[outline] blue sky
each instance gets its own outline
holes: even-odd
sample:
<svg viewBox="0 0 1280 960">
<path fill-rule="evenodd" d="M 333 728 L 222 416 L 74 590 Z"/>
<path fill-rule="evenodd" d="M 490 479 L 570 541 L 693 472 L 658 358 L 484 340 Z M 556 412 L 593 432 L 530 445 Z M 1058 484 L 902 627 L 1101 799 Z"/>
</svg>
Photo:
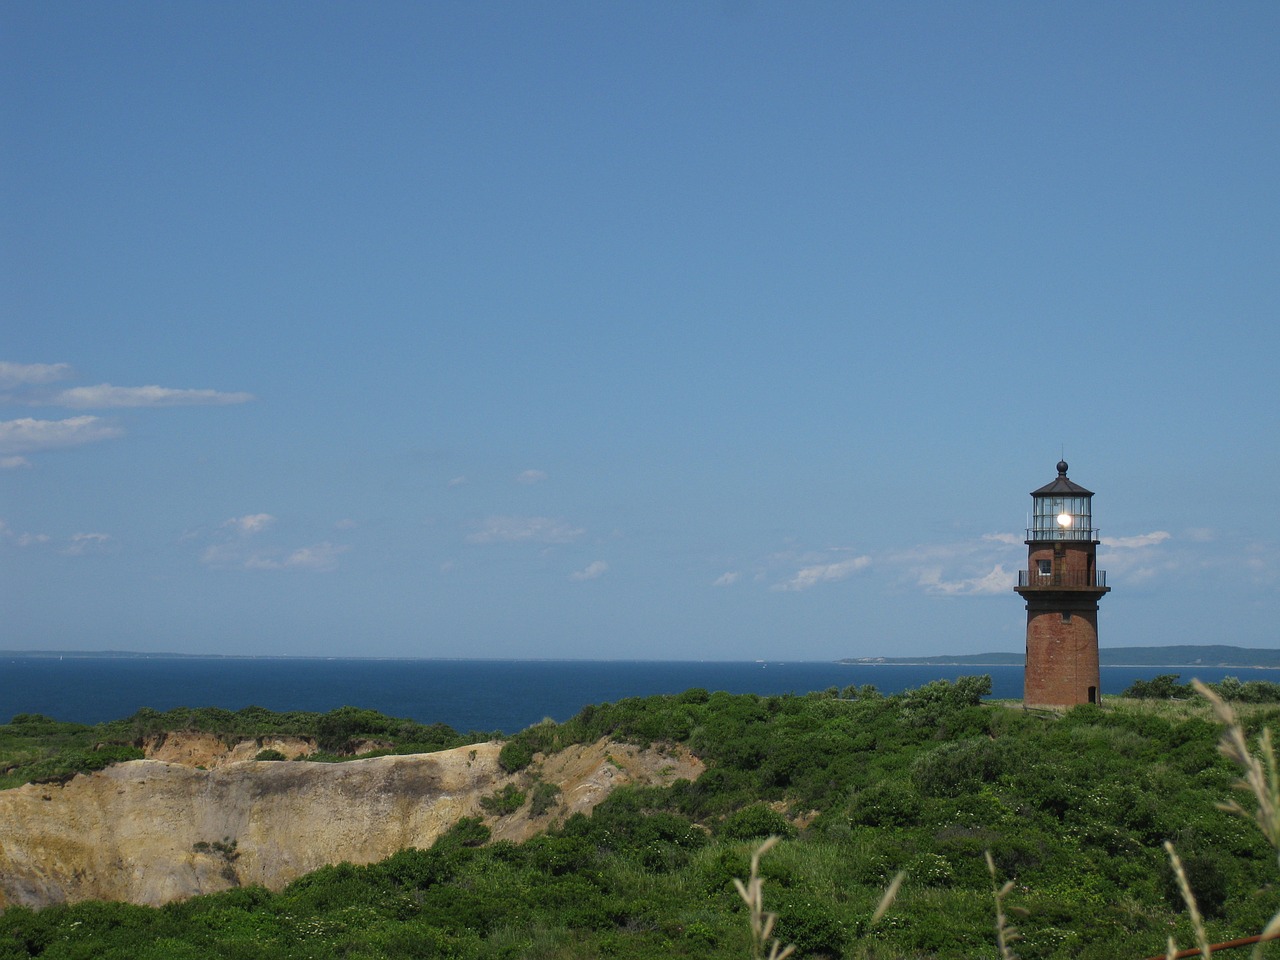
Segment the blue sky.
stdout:
<svg viewBox="0 0 1280 960">
<path fill-rule="evenodd" d="M 0 648 L 399 656 L 805 659 L 1022 649 L 1026 614 L 1013 590 L 1030 498 L 1065 453 L 1073 479 L 1091 489 L 1112 593 L 1102 601 L 1102 645 L 1205 643 L 1274 646 L 1278 640 L 1280 307 L 1280 7 L 1272 3 L 593 3 L 7 3 L 0 13 L 0 401 Z"/>
</svg>

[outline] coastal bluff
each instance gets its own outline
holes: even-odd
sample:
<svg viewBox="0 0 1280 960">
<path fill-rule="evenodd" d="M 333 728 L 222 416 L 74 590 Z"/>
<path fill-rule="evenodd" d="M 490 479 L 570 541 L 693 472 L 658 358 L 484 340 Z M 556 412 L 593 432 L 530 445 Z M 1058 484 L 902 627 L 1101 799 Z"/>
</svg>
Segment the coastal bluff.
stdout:
<svg viewBox="0 0 1280 960">
<path fill-rule="evenodd" d="M 595 805 L 624 783 L 667 784 L 679 778 L 696 779 L 704 765 L 684 748 L 645 748 L 604 740 L 536 758 L 528 768 L 508 775 L 497 762 L 502 743 L 485 742 L 430 754 L 386 756 L 335 763 L 238 759 L 259 746 L 240 744 L 211 753 L 208 742 L 187 743 L 173 733 L 145 759 L 126 762 L 58 784 L 35 783 L 0 791 L 0 905 L 37 907 L 84 900 L 119 900 L 148 906 L 255 883 L 276 891 L 303 874 L 333 863 L 374 863 L 406 847 L 427 848 L 462 817 L 482 817 L 496 839 L 520 841 Z M 551 808 L 534 816 L 529 802 L 506 816 L 487 815 L 480 801 L 510 784 L 527 792 L 539 780 L 561 791 Z M 298 756 L 306 754 L 305 745 L 293 745 Z"/>
</svg>

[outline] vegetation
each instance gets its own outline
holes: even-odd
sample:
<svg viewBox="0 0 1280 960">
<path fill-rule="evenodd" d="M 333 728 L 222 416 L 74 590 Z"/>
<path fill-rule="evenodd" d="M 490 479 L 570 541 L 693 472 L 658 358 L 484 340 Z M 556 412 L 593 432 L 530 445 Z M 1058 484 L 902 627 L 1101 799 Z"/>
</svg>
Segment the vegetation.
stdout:
<svg viewBox="0 0 1280 960">
<path fill-rule="evenodd" d="M 503 789 L 480 799 L 480 806 L 485 812 L 495 816 L 505 816 L 514 813 L 524 805 L 526 797 L 525 793 L 517 788 L 514 783 L 508 783 Z"/>
<path fill-rule="evenodd" d="M 1215 705 L 1201 698 L 1170 713 L 1163 702 L 1126 700 L 1050 716 L 985 701 L 987 678 L 966 678 L 885 697 L 871 688 L 771 697 L 695 691 L 587 707 L 565 724 L 542 723 L 512 738 L 515 769 L 527 765 L 535 753 L 607 737 L 657 746 L 683 742 L 709 765 L 702 777 L 663 788 L 620 788 L 595 809 L 520 845 L 491 841 L 482 821 L 464 820 L 427 850 L 405 850 L 373 866 L 328 866 L 275 893 L 247 887 L 153 909 L 98 902 L 34 911 L 15 907 L 0 916 L 0 960 L 95 958 L 420 958 L 745 958 L 794 945 L 796 958 L 1004 957 L 1121 960 L 1163 954 L 1171 934 L 1180 943 L 1214 942 L 1260 933 L 1280 907 L 1275 850 L 1254 820 L 1255 801 L 1242 797 L 1247 816 L 1216 806 L 1232 795 L 1242 757 L 1221 755 Z M 1260 704 L 1245 714 L 1240 743 L 1280 720 L 1280 709 Z M 759 855 L 763 835 L 782 836 L 763 859 Z M 1176 848 L 1182 880 L 1163 848 Z M 886 888 L 897 893 L 892 906 L 882 910 Z M 1198 904 L 1195 922 L 1185 907 L 1189 896 Z"/>
<path fill-rule="evenodd" d="M 1271 703 L 1280 703 L 1280 684 L 1259 680 L 1243 682 L 1236 677 L 1228 676 L 1216 684 L 1201 684 L 1202 689 L 1209 691 L 1208 696 L 1216 696 L 1225 701 L 1248 704 Z M 1148 680 L 1136 680 L 1121 696 L 1139 699 L 1183 699 L 1198 698 L 1203 695 L 1193 683 L 1180 684 L 1180 674 L 1163 674 Z"/>
<path fill-rule="evenodd" d="M 423 725 L 411 720 L 388 717 L 375 711 L 346 706 L 326 713 L 276 712 L 253 706 L 235 712 L 217 708 L 178 708 L 164 712 L 146 708 L 125 719 L 94 725 L 63 723 L 39 714 L 17 714 L 8 725 L 0 725 L 0 790 L 30 782 L 57 782 L 119 762 L 143 757 L 142 745 L 146 739 L 177 731 L 210 733 L 229 744 L 245 739 L 279 736 L 307 737 L 316 741 L 321 751 L 312 760 L 344 760 L 355 756 L 357 748 L 374 742 L 382 748 L 376 752 L 404 754 L 431 752 L 491 739 L 498 734 L 479 732 L 461 733 L 442 723 Z M 284 756 L 273 748 L 258 752 L 258 760 L 284 760 Z"/>
</svg>

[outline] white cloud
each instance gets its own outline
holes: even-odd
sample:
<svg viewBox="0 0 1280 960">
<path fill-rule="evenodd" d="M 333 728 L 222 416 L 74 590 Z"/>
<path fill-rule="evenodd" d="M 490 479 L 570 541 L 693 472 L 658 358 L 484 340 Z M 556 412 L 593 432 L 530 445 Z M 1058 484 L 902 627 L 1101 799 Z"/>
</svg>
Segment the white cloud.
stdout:
<svg viewBox="0 0 1280 960">
<path fill-rule="evenodd" d="M 269 548 L 251 549 L 241 539 L 209 545 L 202 552 L 199 559 L 204 565 L 220 569 L 265 570 L 294 570 L 318 572 L 327 572 L 337 568 L 339 556 L 349 550 L 349 546 L 333 544 L 327 541 L 290 550 Z"/>
<path fill-rule="evenodd" d="M 95 553 L 111 541 L 110 534 L 76 534 L 66 541 L 60 551 L 70 557 L 78 557 L 88 553 Z M 40 547 L 45 544 L 63 543 L 60 538 L 57 542 L 48 534 L 32 534 L 15 530 L 0 519 L 0 539 L 12 544 L 16 547 Z"/>
<path fill-rule="evenodd" d="M 723 587 L 733 585 L 740 577 L 739 571 L 728 571 L 723 574 L 714 581 L 712 586 Z"/>
<path fill-rule="evenodd" d="M 49 542 L 51 538 L 46 534 L 19 533 L 11 528 L 5 520 L 0 519 L 0 537 L 20 547 L 26 547 Z"/>
<path fill-rule="evenodd" d="M 257 513 L 229 519 L 223 523 L 222 527 L 232 527 L 243 535 L 248 536 L 262 531 L 275 522 L 275 517 L 266 513 Z"/>
<path fill-rule="evenodd" d="M 16 386 L 46 383 L 67 378 L 72 375 L 72 368 L 67 363 L 47 364 L 22 364 L 5 361 L 0 361 L 0 388 L 7 388 Z"/>
<path fill-rule="evenodd" d="M 913 583 L 936 595 L 985 595 L 1000 594 L 1012 588 L 1015 576 L 1007 566 L 1020 565 L 1025 554 L 1022 538 L 1015 534 L 1006 532 L 993 532 L 969 539 L 917 545 L 894 553 L 886 558 L 886 565 L 900 570 L 903 582 Z"/>
<path fill-rule="evenodd" d="M 228 405 L 249 402 L 256 398 L 247 392 L 224 392 L 208 389 L 176 389 L 151 385 L 139 387 L 119 387 L 105 383 L 95 386 L 77 387 L 62 391 L 55 395 L 51 402 L 57 405 L 72 408 L 164 407 L 194 405 Z"/>
<path fill-rule="evenodd" d="M 516 476 L 516 482 L 527 485 L 535 484 L 544 481 L 548 479 L 548 475 L 544 471 L 533 469 L 529 469 L 522 472 Z"/>
<path fill-rule="evenodd" d="M 334 527 L 339 530 L 347 530 L 356 528 L 358 525 L 355 520 L 348 518 L 344 518 L 335 522 Z"/>
<path fill-rule="evenodd" d="M 70 545 L 65 552 L 70 555 L 79 556 L 103 546 L 112 539 L 108 534 L 100 533 L 78 533 L 72 536 Z"/>
<path fill-rule="evenodd" d="M 123 430 L 107 423 L 96 417 L 87 415 L 60 420 L 44 420 L 25 418 L 0 422 L 0 454 L 7 455 L 63 447 L 70 447 L 103 440 L 117 438 L 123 435 Z"/>
<path fill-rule="evenodd" d="M 868 567 L 872 560 L 867 556 L 860 556 L 833 563 L 812 565 L 799 570 L 788 581 L 775 585 L 774 590 L 801 591 L 806 590 L 818 584 L 843 580 Z"/>
<path fill-rule="evenodd" d="M 274 570 L 286 570 L 290 569 L 320 572 L 327 572 L 336 569 L 338 562 L 338 557 L 350 548 L 344 545 L 336 545 L 326 541 L 315 545 L 299 548 L 278 559 L 270 555 L 254 554 L 244 560 L 244 569 Z"/>
<path fill-rule="evenodd" d="M 983 595 L 1002 594 L 1011 590 L 1014 585 L 1014 577 L 1012 573 L 1005 571 L 1002 564 L 996 564 L 990 572 L 982 576 L 953 580 L 942 580 L 940 569 L 936 568 L 920 571 L 918 582 L 930 592 L 951 596 L 960 595 Z"/>
<path fill-rule="evenodd" d="M 200 554 L 200 562 L 208 566 L 218 568 L 230 568 L 240 566 L 244 561 L 243 550 L 238 544 L 230 543 L 218 543 L 207 546 Z"/>
<path fill-rule="evenodd" d="M 29 460 L 22 456 L 10 456 L 0 457 L 0 469 L 8 470 L 9 469 L 29 468 L 32 466 Z"/>
<path fill-rule="evenodd" d="M 1102 538 L 1101 542 L 1103 546 L 1114 549 L 1138 549 L 1156 545 L 1170 539 L 1171 535 L 1165 531 L 1156 531 L 1131 537 Z"/>
<path fill-rule="evenodd" d="M 1104 564 L 1109 575 L 1120 575 L 1127 583 L 1136 583 L 1152 579 L 1159 575 L 1169 575 L 1183 566 L 1188 558 L 1172 554 L 1160 545 L 1171 539 L 1171 534 L 1162 530 L 1133 536 L 1101 539 L 1104 550 L 1099 557 L 1100 564 Z"/>
<path fill-rule="evenodd" d="M 584 581 L 598 578 L 608 570 L 608 564 L 604 561 L 600 560 L 596 560 L 580 571 L 576 571 L 570 574 L 569 579 L 575 581 Z"/>
<path fill-rule="evenodd" d="M 544 517 L 491 516 L 481 523 L 479 529 L 468 536 L 466 541 L 475 544 L 526 542 L 547 543 L 569 543 L 585 533 L 584 529 L 572 527 L 563 521 Z"/>
<path fill-rule="evenodd" d="M 199 558 L 204 565 L 218 569 L 330 571 L 337 567 L 339 556 L 349 550 L 348 546 L 325 541 L 313 545 L 297 547 L 282 544 L 264 532 L 276 525 L 278 519 L 269 513 L 254 513 L 228 519 L 208 536 L 213 542 L 204 547 Z M 184 541 L 205 539 L 206 534 L 196 533 L 182 537 Z M 336 526 L 342 530 L 355 524 L 341 521 Z"/>
<path fill-rule="evenodd" d="M 135 387 L 120 387 L 108 383 L 70 388 L 51 393 L 37 388 L 45 384 L 71 377 L 73 372 L 69 364 L 22 364 L 0 361 L 0 390 L 15 389 L 16 393 L 0 396 L 0 401 L 32 405 L 59 406 L 75 409 L 161 407 L 198 405 L 224 405 L 245 403 L 256 399 L 252 394 L 245 392 L 228 392 L 209 389 L 181 389 L 150 385 Z"/>
<path fill-rule="evenodd" d="M 448 482 L 448 487 L 454 487 L 466 484 L 468 481 L 466 476 L 461 475 L 453 478 Z"/>
</svg>

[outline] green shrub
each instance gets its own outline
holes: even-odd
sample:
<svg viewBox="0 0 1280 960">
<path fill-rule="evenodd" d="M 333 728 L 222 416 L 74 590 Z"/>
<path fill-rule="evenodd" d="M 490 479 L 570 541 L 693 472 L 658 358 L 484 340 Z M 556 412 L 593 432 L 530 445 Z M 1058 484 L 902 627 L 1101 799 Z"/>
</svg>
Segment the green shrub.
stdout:
<svg viewBox="0 0 1280 960">
<path fill-rule="evenodd" d="M 525 739 L 511 739 L 499 751 L 498 762 L 501 768 L 508 773 L 513 773 L 523 769 L 531 763 L 535 752 Z"/>
<path fill-rule="evenodd" d="M 1187 879 L 1201 913 L 1208 918 L 1222 918 L 1231 887 L 1232 864 L 1219 854 L 1211 850 L 1180 855 Z M 1162 874 L 1164 898 L 1175 911 L 1183 909 L 1183 902 L 1172 867 L 1166 863 Z"/>
<path fill-rule="evenodd" d="M 920 797 L 907 785 L 893 780 L 875 784 L 855 794 L 849 805 L 849 821 L 854 824 L 877 827 L 896 827 L 914 825 L 917 821 L 921 812 Z"/>
<path fill-rule="evenodd" d="M 101 744 L 94 748 L 64 751 L 53 757 L 33 763 L 24 771 L 28 780 L 35 783 L 64 783 L 78 774 L 98 771 L 117 763 L 144 758 L 145 754 L 141 749 L 127 744 Z"/>
<path fill-rule="evenodd" d="M 481 807 L 488 813 L 495 816 L 504 816 L 514 813 L 522 807 L 527 796 L 513 784 L 509 783 L 501 790 L 481 798 L 480 803 Z"/>
<path fill-rule="evenodd" d="M 268 748 L 259 751 L 254 758 L 259 761 L 283 761 L 288 759 L 283 753 L 275 749 Z"/>
<path fill-rule="evenodd" d="M 1165 674 L 1156 676 L 1150 680 L 1137 680 L 1121 693 L 1123 697 L 1139 699 L 1189 699 L 1196 695 L 1192 684 L 1178 684 L 1180 674 Z"/>
<path fill-rule="evenodd" d="M 530 812 L 535 817 L 544 815 L 557 803 L 561 793 L 560 788 L 553 784 L 540 781 L 534 785 L 531 797 Z"/>
<path fill-rule="evenodd" d="M 965 741 L 946 743 L 918 757 L 911 765 L 910 775 L 913 784 L 923 797 L 953 797 L 978 788 L 982 783 L 995 781 L 1003 771 L 1004 765 L 1001 746 L 986 736 Z"/>
<path fill-rule="evenodd" d="M 786 818 L 765 804 L 754 804 L 736 811 L 725 818 L 718 832 L 722 836 L 728 839 L 744 840 L 774 836 L 788 838 L 796 836 L 796 829 Z"/>
<path fill-rule="evenodd" d="M 817 898 L 786 890 L 768 909 L 779 914 L 774 931 L 780 943 L 795 944 L 797 955 L 807 958 L 842 958 L 849 933 L 830 906 Z"/>
<path fill-rule="evenodd" d="M 923 853 L 914 858 L 907 866 L 907 872 L 913 883 L 928 887 L 941 886 L 950 886 L 956 879 L 954 871 L 949 861 L 944 857 L 934 853 Z"/>
</svg>

